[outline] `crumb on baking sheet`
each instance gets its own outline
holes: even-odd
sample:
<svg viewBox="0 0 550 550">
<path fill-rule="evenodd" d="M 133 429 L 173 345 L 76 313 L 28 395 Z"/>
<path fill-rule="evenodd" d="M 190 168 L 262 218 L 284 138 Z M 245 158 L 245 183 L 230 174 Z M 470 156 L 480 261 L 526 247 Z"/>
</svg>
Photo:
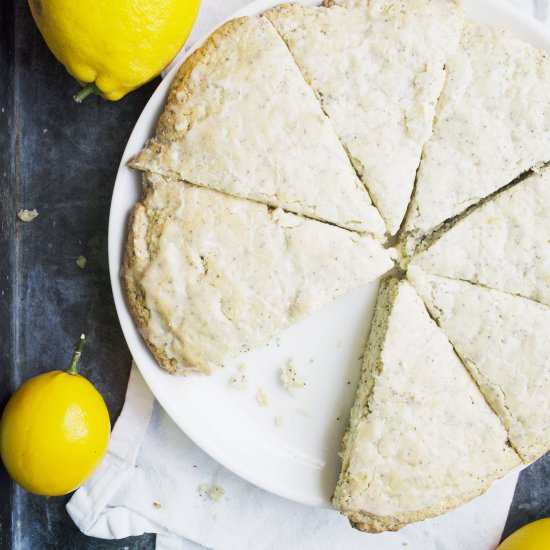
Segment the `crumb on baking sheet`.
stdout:
<svg viewBox="0 0 550 550">
<path fill-rule="evenodd" d="M 17 216 L 21 221 L 26 222 L 30 222 L 34 220 L 39 214 L 37 210 L 35 209 L 30 210 L 26 209 L 21 209 L 17 212 Z"/>
<path fill-rule="evenodd" d="M 281 427 L 284 423 L 284 417 L 280 416 L 276 416 L 274 419 L 274 423 L 276 427 Z"/>
<path fill-rule="evenodd" d="M 87 262 L 87 258 L 84 256 L 80 255 L 77 259 L 75 263 L 80 269 L 84 269 L 86 266 Z"/>
<path fill-rule="evenodd" d="M 256 399 L 259 405 L 263 407 L 263 406 L 267 406 L 269 403 L 267 396 L 263 388 L 259 388 L 256 393 Z"/>
<path fill-rule="evenodd" d="M 305 381 L 299 376 L 296 370 L 293 359 L 289 359 L 284 367 L 280 369 L 280 374 L 279 378 L 281 383 L 285 389 L 292 393 L 294 390 L 302 388 L 306 385 Z"/>
<path fill-rule="evenodd" d="M 242 362 L 237 368 L 237 373 L 230 377 L 229 381 L 229 385 L 234 388 L 243 389 L 248 386 L 248 378 L 246 374 L 247 366 Z"/>
<path fill-rule="evenodd" d="M 153 501 L 153 507 L 157 509 L 160 509 L 162 507 L 160 503 L 155 501 L 154 503 Z"/>
<path fill-rule="evenodd" d="M 214 502 L 218 502 L 222 498 L 224 494 L 224 489 L 220 486 L 215 484 L 211 485 L 204 483 L 199 486 L 198 490 L 201 497 L 206 497 L 210 500 Z"/>
</svg>

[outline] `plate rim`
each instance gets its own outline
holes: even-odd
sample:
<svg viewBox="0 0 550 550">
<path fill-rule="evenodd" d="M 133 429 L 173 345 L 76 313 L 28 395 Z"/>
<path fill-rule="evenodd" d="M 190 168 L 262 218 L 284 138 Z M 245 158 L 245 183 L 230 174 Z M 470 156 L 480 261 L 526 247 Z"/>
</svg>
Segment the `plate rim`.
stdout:
<svg viewBox="0 0 550 550">
<path fill-rule="evenodd" d="M 135 345 L 146 347 L 130 314 L 123 293 L 120 277 L 121 259 L 120 240 L 126 236 L 128 211 L 123 215 L 124 223 L 120 219 L 121 214 L 117 205 L 116 198 L 123 172 L 130 170 L 126 165 L 129 158 L 137 152 L 133 146 L 134 136 L 139 133 L 150 111 L 160 111 L 164 105 L 162 99 L 167 93 L 171 82 L 182 63 L 197 49 L 202 45 L 213 32 L 227 21 L 239 17 L 257 15 L 269 8 L 285 2 L 282 0 L 253 0 L 207 31 L 188 48 L 180 52 L 164 77 L 152 94 L 136 121 L 129 136 L 120 161 L 114 183 L 109 213 L 108 232 L 108 259 L 111 290 L 119 323 L 126 343 L 130 351 L 134 363 L 157 401 L 178 427 L 200 448 L 225 468 L 254 485 L 274 494 L 302 504 L 321 507 L 331 507 L 330 502 L 281 485 L 268 476 L 259 476 L 240 466 L 238 461 L 213 441 L 193 428 L 193 421 L 184 425 L 176 411 L 176 404 L 164 396 L 162 388 L 166 380 L 170 380 L 173 376 L 161 370 L 155 362 L 154 368 L 159 370 L 153 373 L 150 367 L 137 360 Z M 475 9 L 489 17 L 497 12 L 501 20 L 511 21 L 508 26 L 517 28 L 512 32 L 542 48 L 550 52 L 550 33 L 540 22 L 516 8 L 513 4 L 502 0 L 465 0 L 465 8 L 473 2 L 477 3 Z M 305 4 L 320 4 L 318 0 L 300 0 Z M 136 337 L 142 344 L 135 344 Z M 150 135 L 154 128 L 149 128 Z"/>
</svg>

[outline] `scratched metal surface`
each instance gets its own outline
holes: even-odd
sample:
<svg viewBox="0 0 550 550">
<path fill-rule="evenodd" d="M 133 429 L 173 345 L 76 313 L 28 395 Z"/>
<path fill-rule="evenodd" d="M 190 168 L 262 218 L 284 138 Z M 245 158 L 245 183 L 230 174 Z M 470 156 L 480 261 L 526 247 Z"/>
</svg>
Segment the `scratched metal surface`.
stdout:
<svg viewBox="0 0 550 550">
<path fill-rule="evenodd" d="M 18 384 L 29 377 L 49 369 L 66 366 L 73 342 L 82 330 L 88 333 L 90 340 L 81 368 L 105 396 L 113 421 L 120 410 L 129 371 L 130 358 L 118 325 L 108 282 L 106 234 L 109 205 L 115 173 L 125 142 L 136 119 L 154 88 L 154 83 L 112 105 L 93 97 L 80 107 L 70 101 L 76 85 L 47 50 L 34 26 L 24 0 L 4 0 L 0 5 L 0 375 L 0 408 Z M 83 536 L 72 524 L 64 509 L 67 498 L 46 498 L 33 496 L 13 486 L 0 465 L 0 548 L 21 550 L 40 549 L 117 549 L 140 550 L 154 547 L 154 537 L 150 535 L 117 541 L 104 541 Z M 528 469 L 521 477 L 505 532 L 509 533 L 528 521 L 550 515 L 550 455 Z M 33 223 L 23 224 L 15 219 L 19 208 L 37 208 L 40 215 Z M 89 260 L 84 270 L 79 269 L 74 262 L 80 254 Z"/>
<path fill-rule="evenodd" d="M 67 364 L 73 343 L 81 331 L 87 331 L 89 341 L 81 368 L 106 398 L 113 421 L 120 411 L 129 372 L 130 357 L 120 331 L 111 297 L 107 263 L 107 225 L 111 191 L 121 153 L 133 125 L 155 86 L 151 84 L 118 104 L 110 104 L 95 98 L 80 107 L 73 103 L 70 95 L 78 87 L 49 52 L 35 28 L 24 0 L 3 0 L 0 4 L 0 320 L 0 405 L 20 382 L 47 369 L 60 368 Z M 0 476 L 0 549 L 141 549 L 154 547 L 153 535 L 120 541 L 101 541 L 82 536 L 63 509 L 67 498 L 44 498 L 31 495 L 13 486 L 2 469 Z M 15 215 L 18 208 L 37 208 L 40 217 L 28 224 L 17 221 Z M 89 260 L 83 271 L 74 262 L 80 254 Z"/>
</svg>

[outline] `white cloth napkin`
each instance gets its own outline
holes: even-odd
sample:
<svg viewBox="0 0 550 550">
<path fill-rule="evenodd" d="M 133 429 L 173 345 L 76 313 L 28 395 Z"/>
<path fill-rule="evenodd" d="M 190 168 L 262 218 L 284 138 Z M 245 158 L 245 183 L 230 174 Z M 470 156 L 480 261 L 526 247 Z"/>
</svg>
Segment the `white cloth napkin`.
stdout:
<svg viewBox="0 0 550 550">
<path fill-rule="evenodd" d="M 399 532 L 370 535 L 353 530 L 342 516 L 332 510 L 307 507 L 280 498 L 255 487 L 226 470 L 195 446 L 177 427 L 156 402 L 137 369 L 133 366 L 123 411 L 115 425 L 107 456 L 94 477 L 75 493 L 66 508 L 76 524 L 87 535 L 102 538 L 120 538 L 150 532 L 157 533 L 157 550 L 191 550 L 204 546 L 218 550 L 294 550 L 366 550 L 493 550 L 499 541 L 516 484 L 518 471 L 493 485 L 487 493 L 459 509 L 442 516 L 408 526 Z M 192 43 L 244 5 L 249 0 L 203 0 L 199 17 L 187 44 Z M 514 4 L 548 24 L 548 0 L 511 0 Z M 217 502 L 205 494 L 205 486 L 221 486 L 225 493 Z"/>
<path fill-rule="evenodd" d="M 301 505 L 270 494 L 244 481 L 221 466 L 198 448 L 185 436 L 156 402 L 135 365 L 132 369 L 124 408 L 114 428 L 107 456 L 94 477 L 75 493 L 67 506 L 68 512 L 81 531 L 88 535 L 101 538 L 120 538 L 150 532 L 157 533 L 157 550 L 191 550 L 203 546 L 217 550 L 340 550 L 472 550 L 493 550 L 499 542 L 513 494 L 518 473 L 514 472 L 494 484 L 487 493 L 462 507 L 445 515 L 408 526 L 396 533 L 364 534 L 351 528 L 345 518 L 335 511 Z M 220 486 L 224 492 L 219 500 L 213 500 L 206 494 L 205 487 Z"/>
</svg>

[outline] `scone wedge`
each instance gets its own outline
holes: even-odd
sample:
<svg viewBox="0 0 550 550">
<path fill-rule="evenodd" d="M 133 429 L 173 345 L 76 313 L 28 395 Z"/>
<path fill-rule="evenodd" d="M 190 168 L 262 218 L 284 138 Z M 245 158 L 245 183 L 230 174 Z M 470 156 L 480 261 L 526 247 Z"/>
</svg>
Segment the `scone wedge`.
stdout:
<svg viewBox="0 0 550 550">
<path fill-rule="evenodd" d="M 377 278 L 393 267 L 392 252 L 385 249 L 373 238 L 246 200 L 232 197 L 215 191 L 152 175 L 143 198 L 134 208 L 130 223 L 122 276 L 129 307 L 145 340 L 161 366 L 173 373 L 206 372 L 245 351 L 263 345 L 290 325 L 343 293 Z"/>
<path fill-rule="evenodd" d="M 236 196 L 250 199 L 347 228 L 382 236 L 386 228 L 367 191 L 357 176 L 343 148 L 311 89 L 306 83 L 284 43 L 267 19 L 260 17 L 246 17 L 227 22 L 210 37 L 205 44 L 184 62 L 172 84 L 167 104 L 158 124 L 156 135 L 129 164 L 134 167 L 214 189 Z"/>
<path fill-rule="evenodd" d="M 492 482 L 520 464 L 520 459 L 507 442 L 506 430 L 488 405 L 444 334 L 430 317 L 417 293 L 408 282 L 391 278 L 382 283 L 366 349 L 362 374 L 351 416 L 350 425 L 344 441 L 342 470 L 333 500 L 334 506 L 347 516 L 354 526 L 364 531 L 375 532 L 398 529 L 406 524 L 446 512 L 484 492 Z"/>
<path fill-rule="evenodd" d="M 445 333 L 493 409 L 497 413 L 508 432 L 509 440 L 525 462 L 535 460 L 550 449 L 550 308 L 537 302 L 466 282 L 453 280 L 435 275 L 427 274 L 418 268 L 413 267 L 408 270 L 408 276 L 425 302 L 431 314 Z"/>
<path fill-rule="evenodd" d="M 417 266 L 430 273 L 455 279 L 464 280 L 538 301 L 550 306 L 550 167 L 546 166 L 509 188 L 504 190 L 461 219 L 425 250 L 413 257 L 410 265 Z"/>
<path fill-rule="evenodd" d="M 514 37 L 507 31 L 497 29 L 470 20 L 464 27 L 459 47 L 447 62 L 447 80 L 437 107 L 433 134 L 424 147 L 423 158 L 419 168 L 415 190 L 404 227 L 408 234 L 419 237 L 511 182 L 524 172 L 539 164 L 550 160 L 550 61 L 548 54 Z"/>
<path fill-rule="evenodd" d="M 306 6 L 295 3 L 278 6 L 265 13 L 284 39 L 306 79 L 311 85 L 386 223 L 391 234 L 396 234 L 404 217 L 411 194 L 423 145 L 431 133 L 436 101 L 442 89 L 445 76 L 444 64 L 457 45 L 462 24 L 462 13 L 458 2 L 450 0 L 358 0 L 328 7 Z"/>
</svg>

